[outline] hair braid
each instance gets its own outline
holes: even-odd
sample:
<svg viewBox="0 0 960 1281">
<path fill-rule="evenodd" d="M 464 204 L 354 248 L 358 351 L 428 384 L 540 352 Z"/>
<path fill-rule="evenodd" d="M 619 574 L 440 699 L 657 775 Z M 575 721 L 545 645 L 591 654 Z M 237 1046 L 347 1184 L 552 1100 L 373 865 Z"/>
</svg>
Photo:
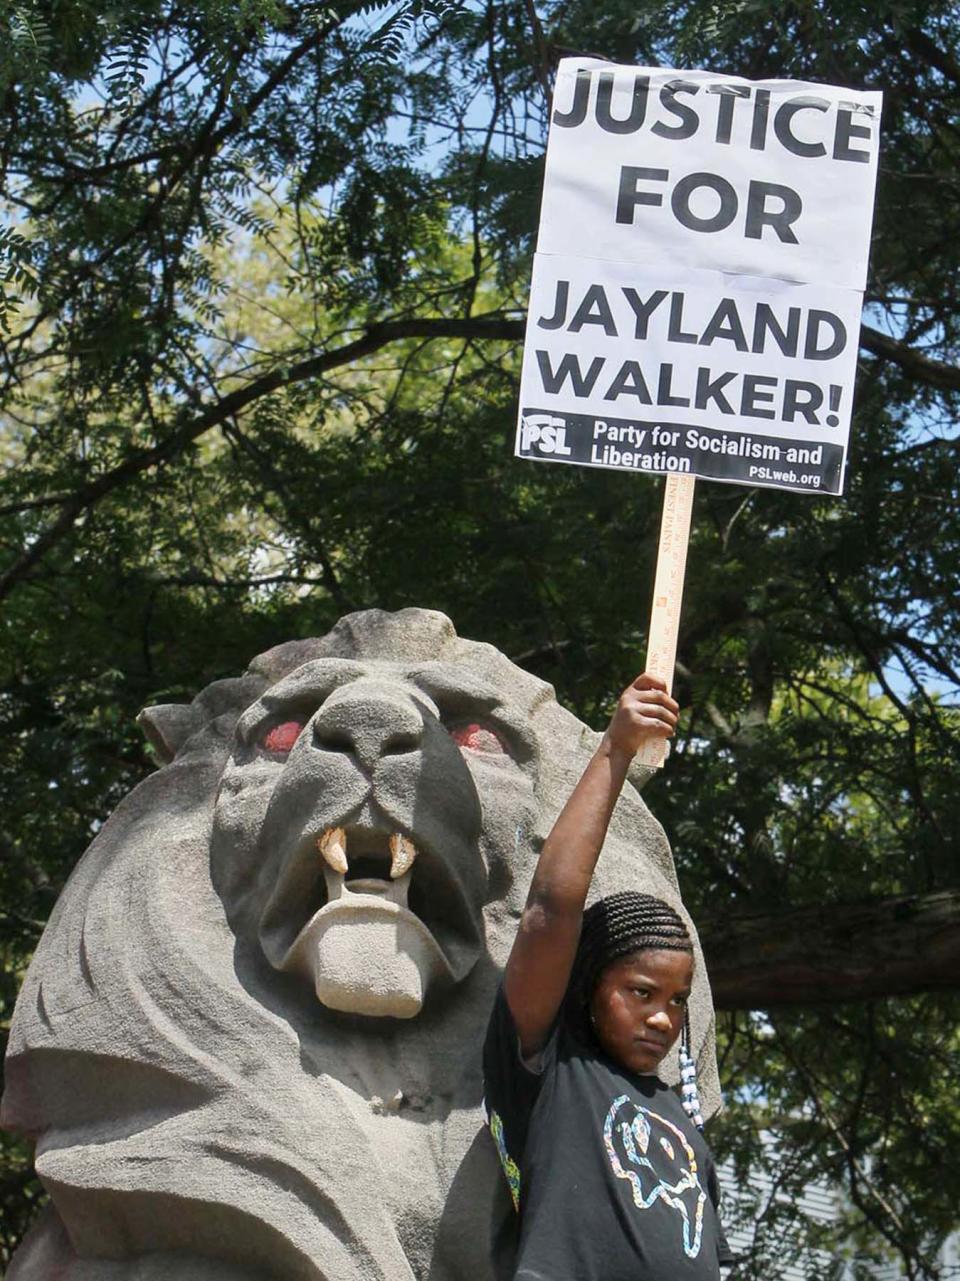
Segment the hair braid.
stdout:
<svg viewBox="0 0 960 1281">
<path fill-rule="evenodd" d="M 583 1001 L 589 1002 L 603 969 L 613 961 L 632 952 L 647 949 L 693 952 L 693 945 L 685 924 L 677 912 L 664 901 L 647 894 L 626 890 L 600 900 L 589 907 L 584 914 L 574 970 L 573 981 Z"/>
</svg>

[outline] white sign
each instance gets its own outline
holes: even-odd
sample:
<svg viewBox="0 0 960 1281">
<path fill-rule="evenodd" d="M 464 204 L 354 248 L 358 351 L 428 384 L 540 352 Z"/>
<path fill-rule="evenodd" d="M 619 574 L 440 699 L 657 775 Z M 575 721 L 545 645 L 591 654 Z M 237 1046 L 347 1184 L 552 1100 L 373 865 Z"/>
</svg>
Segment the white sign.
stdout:
<svg viewBox="0 0 960 1281">
<path fill-rule="evenodd" d="M 595 60 L 569 59 L 559 64 L 523 366 L 517 453 L 525 457 L 651 472 L 684 472 L 719 480 L 837 494 L 842 489 L 876 173 L 881 94 L 790 82 L 753 82 L 706 73 L 612 66 Z"/>
</svg>

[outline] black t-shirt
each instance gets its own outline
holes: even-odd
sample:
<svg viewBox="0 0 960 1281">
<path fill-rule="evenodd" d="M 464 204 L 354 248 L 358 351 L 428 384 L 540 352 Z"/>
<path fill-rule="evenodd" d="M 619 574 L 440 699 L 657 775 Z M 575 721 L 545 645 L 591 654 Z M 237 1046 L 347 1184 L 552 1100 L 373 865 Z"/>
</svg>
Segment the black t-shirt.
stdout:
<svg viewBox="0 0 960 1281">
<path fill-rule="evenodd" d="M 495 1002 L 484 1046 L 485 1103 L 489 1123 L 521 1222 L 515 1281 L 718 1281 L 720 1264 L 732 1261 L 718 1218 L 719 1191 L 710 1149 L 685 1114 L 677 1095 L 656 1077 L 627 1072 L 576 1035 L 570 1021 L 562 1016 L 540 1058 L 539 1070 L 533 1072 L 520 1058 L 518 1036 L 502 988 Z"/>
</svg>

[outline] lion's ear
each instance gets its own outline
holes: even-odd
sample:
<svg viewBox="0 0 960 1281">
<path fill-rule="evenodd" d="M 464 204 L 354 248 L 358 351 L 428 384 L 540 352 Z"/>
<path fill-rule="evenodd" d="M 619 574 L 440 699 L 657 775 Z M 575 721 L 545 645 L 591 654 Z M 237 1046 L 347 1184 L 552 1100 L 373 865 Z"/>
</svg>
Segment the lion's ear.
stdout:
<svg viewBox="0 0 960 1281">
<path fill-rule="evenodd" d="M 197 708 L 189 704 L 164 704 L 143 709 L 137 717 L 137 721 L 163 765 L 171 762 L 180 748 L 192 734 L 201 727 L 202 717 Z"/>
</svg>

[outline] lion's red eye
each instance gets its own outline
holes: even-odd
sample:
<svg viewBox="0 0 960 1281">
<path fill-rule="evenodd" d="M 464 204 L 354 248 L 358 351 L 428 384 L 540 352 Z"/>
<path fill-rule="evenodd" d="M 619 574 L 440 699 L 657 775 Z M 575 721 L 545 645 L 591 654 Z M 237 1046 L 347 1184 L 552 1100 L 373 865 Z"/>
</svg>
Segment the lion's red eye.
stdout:
<svg viewBox="0 0 960 1281">
<path fill-rule="evenodd" d="M 289 753 L 303 729 L 304 721 L 290 720 L 272 727 L 263 740 L 263 746 L 266 751 L 279 755 L 285 755 Z"/>
<path fill-rule="evenodd" d="M 506 752 L 499 737 L 493 730 L 475 723 L 470 723 L 451 730 L 451 736 L 461 749 L 481 753 L 502 755 Z"/>
</svg>

